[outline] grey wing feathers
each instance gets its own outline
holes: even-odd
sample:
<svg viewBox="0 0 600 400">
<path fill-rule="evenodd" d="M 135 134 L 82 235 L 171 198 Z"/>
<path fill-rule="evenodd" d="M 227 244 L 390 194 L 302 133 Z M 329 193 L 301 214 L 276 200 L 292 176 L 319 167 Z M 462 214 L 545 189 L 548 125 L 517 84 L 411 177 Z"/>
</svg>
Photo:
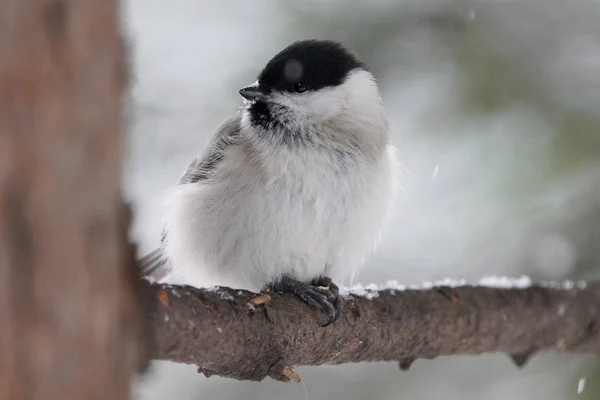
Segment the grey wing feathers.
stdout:
<svg viewBox="0 0 600 400">
<path fill-rule="evenodd" d="M 143 277 L 150 277 L 156 281 L 160 281 L 167 276 L 169 272 L 167 268 L 166 259 L 163 252 L 162 248 L 157 248 L 138 260 L 138 265 L 140 266 L 141 272 Z"/>
<path fill-rule="evenodd" d="M 239 136 L 240 126 L 239 118 L 233 118 L 226 121 L 219 129 L 208 145 L 203 156 L 192 161 L 184 174 L 181 178 L 179 183 L 184 184 L 195 183 L 200 181 L 209 179 L 216 170 L 218 165 L 223 159 L 225 150 L 229 147 L 234 144 Z"/>
<path fill-rule="evenodd" d="M 179 185 L 194 183 L 209 179 L 215 172 L 219 164 L 223 159 L 225 150 L 236 142 L 240 131 L 240 120 L 238 116 L 237 118 L 232 118 L 223 123 L 211 140 L 202 156 L 192 161 L 179 181 Z M 142 257 L 138 262 L 143 276 L 152 278 L 159 281 L 168 275 L 169 271 L 169 267 L 162 246 Z M 168 232 L 163 228 L 161 235 L 161 244 L 164 244 Z"/>
</svg>

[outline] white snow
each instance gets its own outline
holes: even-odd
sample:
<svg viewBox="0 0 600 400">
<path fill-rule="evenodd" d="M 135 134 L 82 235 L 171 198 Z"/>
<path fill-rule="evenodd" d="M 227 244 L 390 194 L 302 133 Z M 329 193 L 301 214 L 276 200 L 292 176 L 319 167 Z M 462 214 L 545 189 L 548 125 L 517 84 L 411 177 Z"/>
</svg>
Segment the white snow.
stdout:
<svg viewBox="0 0 600 400">
<path fill-rule="evenodd" d="M 482 278 L 479 282 L 479 286 L 483 286 L 497 288 L 526 288 L 531 286 L 532 282 L 530 278 L 526 276 L 522 276 L 518 278 L 513 278 L 502 276 L 490 276 Z"/>
<path fill-rule="evenodd" d="M 577 391 L 578 394 L 581 394 L 585 387 L 586 379 L 585 377 L 580 379 L 579 379 Z"/>
<path fill-rule="evenodd" d="M 555 289 L 562 289 L 566 290 L 579 289 L 585 289 L 587 286 L 587 282 L 582 280 L 575 282 L 571 280 L 567 280 L 563 281 L 544 281 L 539 283 L 540 286 Z"/>
<path fill-rule="evenodd" d="M 211 287 L 203 288 L 203 290 L 211 292 L 215 292 L 219 295 L 222 300 L 234 300 L 233 296 L 227 292 L 223 290 L 219 290 L 222 289 L 218 286 L 213 286 Z"/>
<path fill-rule="evenodd" d="M 475 282 L 469 282 L 465 279 L 460 279 L 446 278 L 434 281 L 425 281 L 420 284 L 403 284 L 396 280 L 390 280 L 382 284 L 371 283 L 366 285 L 358 284 L 348 287 L 340 287 L 340 294 L 343 296 L 353 295 L 365 297 L 369 299 L 376 298 L 381 291 L 388 291 L 392 293 L 407 290 L 425 290 L 437 287 L 459 287 L 471 285 L 476 286 L 503 289 L 524 289 L 536 285 L 546 288 L 564 290 L 583 289 L 587 286 L 587 282 L 567 280 L 563 281 L 551 281 L 533 282 L 531 278 L 527 276 L 516 277 L 500 276 L 493 275 L 484 277 Z M 222 300 L 235 300 L 231 294 L 217 286 L 204 288 L 204 290 L 211 292 L 217 292 Z M 557 311 L 560 316 L 564 315 L 565 311 L 564 304 Z M 180 293 L 173 289 L 172 292 L 176 297 L 181 297 Z M 243 292 L 237 291 L 238 296 Z"/>
<path fill-rule="evenodd" d="M 350 287 L 340 287 L 340 294 L 346 296 L 351 294 L 365 297 L 372 299 L 378 296 L 378 292 L 383 291 L 389 291 L 393 293 L 406 290 L 419 290 L 430 289 L 436 287 L 459 287 L 469 285 L 502 289 L 524 289 L 532 286 L 534 283 L 528 276 L 515 277 L 499 276 L 489 276 L 481 278 L 478 282 L 470 283 L 463 279 L 458 279 L 446 278 L 435 281 L 425 281 L 418 285 L 405 285 L 400 283 L 396 280 L 390 280 L 383 284 L 376 284 L 372 283 L 365 286 L 360 284 L 356 284 Z M 569 290 L 577 288 L 582 289 L 586 287 L 586 281 L 580 281 L 576 282 L 569 280 L 559 282 L 542 282 L 534 284 L 542 287 Z M 559 308 L 559 314 L 562 312 Z"/>
</svg>

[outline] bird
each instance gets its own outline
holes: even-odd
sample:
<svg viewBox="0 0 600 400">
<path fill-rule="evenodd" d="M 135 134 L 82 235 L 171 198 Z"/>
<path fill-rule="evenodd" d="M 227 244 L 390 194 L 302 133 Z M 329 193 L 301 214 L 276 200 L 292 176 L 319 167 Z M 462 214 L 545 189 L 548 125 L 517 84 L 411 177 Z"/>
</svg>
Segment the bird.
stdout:
<svg viewBox="0 0 600 400">
<path fill-rule="evenodd" d="M 142 275 L 155 280 L 174 279 L 196 287 L 222 286 L 259 292 L 268 291 L 293 294 L 323 314 L 322 326 L 328 326 L 338 319 L 344 307 L 340 286 L 354 283 L 361 268 L 378 246 L 390 216 L 398 186 L 396 149 L 391 142 L 389 125 L 382 97 L 374 75 L 357 53 L 335 40 L 307 39 L 293 42 L 271 58 L 260 72 L 255 82 L 239 90 L 243 104 L 236 113 L 221 124 L 199 156 L 191 161 L 180 180 L 166 196 L 164 223 L 160 245 L 140 259 Z"/>
</svg>

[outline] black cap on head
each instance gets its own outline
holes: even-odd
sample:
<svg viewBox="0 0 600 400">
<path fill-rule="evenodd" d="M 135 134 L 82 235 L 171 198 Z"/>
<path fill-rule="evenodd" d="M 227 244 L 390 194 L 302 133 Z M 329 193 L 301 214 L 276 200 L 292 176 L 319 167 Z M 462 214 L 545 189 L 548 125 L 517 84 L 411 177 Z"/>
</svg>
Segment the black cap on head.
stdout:
<svg viewBox="0 0 600 400">
<path fill-rule="evenodd" d="M 364 68 L 364 64 L 353 53 L 337 42 L 324 40 L 306 40 L 293 43 L 277 54 L 270 60 L 260 74 L 258 79 L 261 90 L 268 91 L 275 90 L 293 92 L 303 92 L 309 90 L 316 90 L 326 87 L 335 86 L 342 83 L 350 71 L 360 68 Z"/>
</svg>

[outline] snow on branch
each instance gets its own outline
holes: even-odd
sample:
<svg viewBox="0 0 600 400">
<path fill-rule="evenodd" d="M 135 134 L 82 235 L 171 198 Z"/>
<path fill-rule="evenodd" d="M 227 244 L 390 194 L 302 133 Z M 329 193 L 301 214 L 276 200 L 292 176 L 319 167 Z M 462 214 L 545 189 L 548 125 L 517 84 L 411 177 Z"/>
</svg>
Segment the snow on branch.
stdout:
<svg viewBox="0 0 600 400">
<path fill-rule="evenodd" d="M 504 278 L 483 279 L 478 286 L 471 286 L 462 281 L 443 281 L 441 285 L 425 284 L 423 289 L 405 288 L 393 282 L 383 287 L 352 288 L 346 291 L 343 314 L 338 321 L 326 328 L 319 327 L 319 314 L 291 295 L 272 293 L 259 294 L 230 288 L 200 289 L 184 286 L 149 284 L 153 302 L 151 315 L 155 336 L 152 358 L 196 365 L 205 376 L 218 375 L 235 379 L 260 381 L 268 376 L 281 381 L 300 381 L 291 368 L 295 366 L 351 363 L 367 361 L 397 361 L 401 369 L 407 369 L 416 359 L 431 359 L 440 356 L 506 352 L 520 368 L 536 352 L 548 350 L 567 352 L 600 354 L 600 283 L 574 283 L 533 285 L 527 278 L 512 280 Z"/>
</svg>

